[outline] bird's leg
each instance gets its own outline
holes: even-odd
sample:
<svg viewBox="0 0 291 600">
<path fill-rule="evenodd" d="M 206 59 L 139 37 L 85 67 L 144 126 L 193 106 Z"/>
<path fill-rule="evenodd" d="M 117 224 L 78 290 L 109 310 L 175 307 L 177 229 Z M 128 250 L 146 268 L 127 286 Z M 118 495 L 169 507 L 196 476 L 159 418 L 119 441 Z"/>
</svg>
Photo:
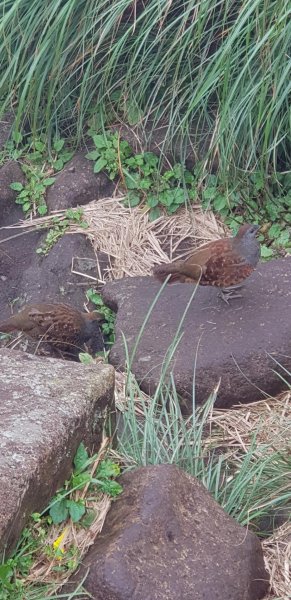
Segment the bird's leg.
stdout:
<svg viewBox="0 0 291 600">
<path fill-rule="evenodd" d="M 218 295 L 222 300 L 228 304 L 229 304 L 229 300 L 239 298 L 243 297 L 242 296 L 241 294 L 233 294 L 233 290 L 237 290 L 242 288 L 242 287 L 243 286 L 240 284 L 232 286 L 226 288 L 222 288 Z"/>
</svg>

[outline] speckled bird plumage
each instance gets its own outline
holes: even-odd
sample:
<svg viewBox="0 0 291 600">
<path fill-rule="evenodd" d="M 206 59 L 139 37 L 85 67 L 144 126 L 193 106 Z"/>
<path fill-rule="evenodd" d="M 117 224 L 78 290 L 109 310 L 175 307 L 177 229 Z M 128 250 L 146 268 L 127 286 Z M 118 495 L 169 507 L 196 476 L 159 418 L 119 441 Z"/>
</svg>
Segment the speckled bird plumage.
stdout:
<svg viewBox="0 0 291 600">
<path fill-rule="evenodd" d="M 227 288 L 238 285 L 248 277 L 254 270 L 259 260 L 260 252 L 259 242 L 255 237 L 259 226 L 244 224 L 240 228 L 236 236 L 213 241 L 206 244 L 195 250 L 191 257 L 185 260 L 180 260 L 167 264 L 160 265 L 154 268 L 153 274 L 162 282 L 170 275 L 168 283 L 198 283 L 204 286 L 215 286 L 221 288 Z"/>
<path fill-rule="evenodd" d="M 100 320 L 100 314 L 96 312 L 87 313 L 83 313 L 68 305 L 60 303 L 39 303 L 41 304 L 28 305 L 21 311 L 0 324 L 0 332 L 5 333 L 10 333 L 14 331 L 21 331 L 33 339 L 46 341 L 61 349 L 74 348 L 78 348 L 82 347 L 84 343 L 97 336 L 101 337 L 99 326 L 97 322 Z"/>
</svg>

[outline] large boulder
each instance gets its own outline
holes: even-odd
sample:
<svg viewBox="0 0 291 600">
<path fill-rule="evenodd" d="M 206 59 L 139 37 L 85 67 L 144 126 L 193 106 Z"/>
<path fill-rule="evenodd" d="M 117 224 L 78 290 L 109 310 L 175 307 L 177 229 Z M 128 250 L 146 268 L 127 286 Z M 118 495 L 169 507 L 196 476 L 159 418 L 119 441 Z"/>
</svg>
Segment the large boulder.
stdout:
<svg viewBox="0 0 291 600">
<path fill-rule="evenodd" d="M 171 464 L 137 469 L 120 477 L 124 491 L 120 498 L 112 505 L 101 533 L 85 558 L 78 576 L 79 581 L 85 577 L 83 586 L 93 600 L 203 600 L 257 600 L 263 597 L 268 589 L 268 576 L 265 570 L 261 544 L 256 536 L 240 526 L 220 508 L 201 483 Z"/>
<path fill-rule="evenodd" d="M 193 380 L 195 367 L 195 402 L 203 403 L 221 380 L 217 398 L 217 406 L 229 406 L 241 402 L 245 403 L 257 400 L 265 394 L 274 395 L 287 386 L 276 372 L 279 368 L 277 361 L 291 373 L 291 323 L 290 314 L 291 292 L 291 257 L 260 264 L 255 273 L 245 282 L 241 298 L 231 300 L 229 306 L 217 297 L 217 289 L 199 286 L 189 307 L 181 329 L 182 337 L 170 365 L 173 372 L 177 391 L 183 399 L 183 405 L 187 412 L 192 411 Z M 188 284 L 174 284 L 166 286 L 151 312 L 134 355 L 131 368 L 144 390 L 151 393 L 157 388 L 164 359 L 174 338 L 194 288 Z M 150 308 L 160 289 L 160 284 L 150 277 L 122 279 L 105 285 L 102 294 L 105 302 L 118 311 L 116 326 L 116 341 L 110 355 L 110 362 L 120 368 L 125 367 L 126 355 L 123 334 L 126 341 L 129 354 L 131 357 L 136 340 Z M 283 377 L 291 382 L 290 376 L 285 372 Z"/>
<path fill-rule="evenodd" d="M 0 444 L 0 551 L 9 551 L 15 543 L 27 519 L 32 512 L 44 509 L 52 496 L 70 474 L 73 458 L 81 441 L 91 450 L 97 450 L 101 441 L 106 415 L 112 411 L 114 394 L 114 369 L 110 366 L 102 364 L 85 365 L 50 359 L 41 359 L 21 352 L 2 349 L 0 353 L 0 399 L 1 421 Z"/>
<path fill-rule="evenodd" d="M 97 174 L 93 173 L 93 163 L 85 158 L 85 154 L 80 151 L 65 166 L 61 172 L 56 175 L 55 183 L 48 188 L 46 198 L 47 204 L 50 211 L 63 210 L 68 208 L 86 204 L 91 201 L 111 195 L 116 185 L 107 177 L 106 173 L 102 172 Z"/>
</svg>

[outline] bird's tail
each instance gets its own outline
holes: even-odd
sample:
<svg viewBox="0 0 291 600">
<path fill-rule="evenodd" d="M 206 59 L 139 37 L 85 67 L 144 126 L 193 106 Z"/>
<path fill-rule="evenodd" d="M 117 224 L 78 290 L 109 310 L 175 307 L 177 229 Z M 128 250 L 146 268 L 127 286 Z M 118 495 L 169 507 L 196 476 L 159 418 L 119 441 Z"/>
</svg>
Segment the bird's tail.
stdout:
<svg viewBox="0 0 291 600">
<path fill-rule="evenodd" d="M 195 283 L 195 280 L 185 273 L 185 265 L 184 261 L 178 261 L 171 263 L 167 263 L 155 266 L 153 270 L 153 276 L 163 283 L 167 278 L 170 275 L 168 283 Z"/>
</svg>

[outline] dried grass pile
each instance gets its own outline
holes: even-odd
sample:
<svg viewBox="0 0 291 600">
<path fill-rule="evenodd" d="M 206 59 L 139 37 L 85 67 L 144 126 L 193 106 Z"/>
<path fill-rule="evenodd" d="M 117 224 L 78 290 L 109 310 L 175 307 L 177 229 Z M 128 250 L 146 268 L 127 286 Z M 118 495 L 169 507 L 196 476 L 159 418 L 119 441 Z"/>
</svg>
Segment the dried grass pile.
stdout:
<svg viewBox="0 0 291 600">
<path fill-rule="evenodd" d="M 150 275 L 154 265 L 171 260 L 186 239 L 192 248 L 225 235 L 226 229 L 217 219 L 211 211 L 203 211 L 199 205 L 182 208 L 175 214 L 170 216 L 165 214 L 153 222 L 149 221 L 149 209 L 143 206 L 139 206 L 132 208 L 124 206 L 124 196 L 113 197 L 91 202 L 83 208 L 84 219 L 90 226 L 86 229 L 71 224 L 69 233 L 81 233 L 88 236 L 96 253 L 98 272 L 102 272 L 98 263 L 98 251 L 107 254 L 109 259 L 109 266 L 105 272 L 104 280 L 109 280 L 127 277 Z M 65 219 L 65 211 L 57 211 L 46 217 L 31 220 L 27 220 L 16 226 L 6 228 L 13 233 L 11 237 L 21 228 L 23 234 L 27 231 L 42 227 L 52 227 L 54 218 Z M 181 256 L 187 255 L 189 251 L 183 250 Z"/>
</svg>

